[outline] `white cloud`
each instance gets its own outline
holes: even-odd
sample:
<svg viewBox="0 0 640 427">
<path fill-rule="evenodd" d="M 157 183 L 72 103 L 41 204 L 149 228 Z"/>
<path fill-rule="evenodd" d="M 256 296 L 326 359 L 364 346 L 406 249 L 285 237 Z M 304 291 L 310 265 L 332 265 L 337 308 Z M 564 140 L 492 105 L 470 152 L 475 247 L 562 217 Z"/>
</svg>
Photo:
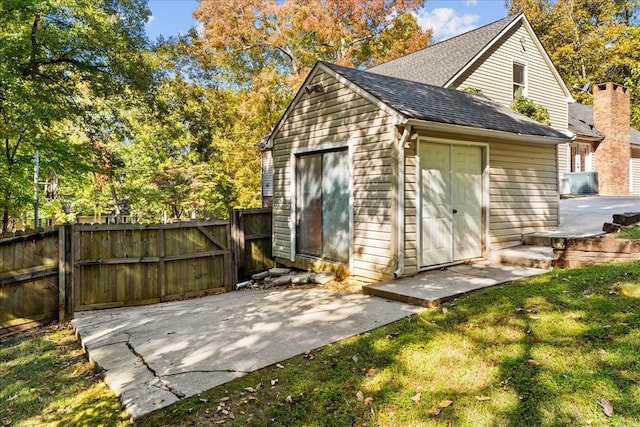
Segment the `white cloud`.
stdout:
<svg viewBox="0 0 640 427">
<path fill-rule="evenodd" d="M 155 16 L 153 15 L 149 15 L 149 16 L 147 20 L 146 25 L 150 25 L 155 20 Z"/>
<path fill-rule="evenodd" d="M 478 0 L 466 0 L 466 6 L 474 6 L 478 4 Z"/>
<path fill-rule="evenodd" d="M 455 10 L 451 8 L 437 8 L 430 11 L 423 9 L 419 10 L 417 20 L 421 28 L 425 29 L 433 29 L 433 36 L 434 40 L 440 40 L 452 37 L 476 28 L 478 20 L 481 19 L 479 15 L 465 13 L 461 15 Z"/>
</svg>

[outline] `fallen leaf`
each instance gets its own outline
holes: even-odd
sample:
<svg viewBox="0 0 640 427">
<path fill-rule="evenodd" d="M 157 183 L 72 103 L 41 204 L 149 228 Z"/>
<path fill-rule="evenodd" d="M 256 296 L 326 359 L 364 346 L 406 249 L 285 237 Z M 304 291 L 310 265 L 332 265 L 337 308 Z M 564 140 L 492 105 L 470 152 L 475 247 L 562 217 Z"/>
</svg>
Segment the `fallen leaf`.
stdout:
<svg viewBox="0 0 640 427">
<path fill-rule="evenodd" d="M 355 354 L 352 358 L 352 361 L 355 363 L 357 363 L 359 359 L 358 358 Z"/>
<path fill-rule="evenodd" d="M 439 407 L 434 407 L 424 412 L 428 415 L 436 416 L 440 414 L 441 410 L 441 408 Z"/>
<path fill-rule="evenodd" d="M 392 339 L 398 337 L 400 334 L 396 332 L 392 333 L 390 333 L 386 335 L 387 340 L 388 339 Z"/>
<path fill-rule="evenodd" d="M 245 391 L 249 393 L 254 393 L 257 391 L 252 387 L 247 387 L 243 389 L 245 390 Z"/>
<path fill-rule="evenodd" d="M 284 369 L 284 366 L 282 364 L 278 363 L 275 365 L 275 366 L 281 369 Z"/>
<path fill-rule="evenodd" d="M 421 393 L 417 393 L 416 395 L 411 398 L 411 400 L 417 404 L 419 404 L 421 399 Z"/>
<path fill-rule="evenodd" d="M 601 398 L 598 402 L 599 404 L 603 409 L 604 414 L 608 417 L 614 416 L 613 415 L 613 402 L 610 401 L 604 398 Z"/>
<path fill-rule="evenodd" d="M 437 405 L 441 408 L 445 408 L 451 406 L 454 402 L 450 400 L 443 400 Z"/>
<path fill-rule="evenodd" d="M 372 406 L 373 404 L 373 399 L 372 397 L 368 397 L 364 399 L 364 404 L 367 406 Z"/>
<path fill-rule="evenodd" d="M 529 365 L 536 366 L 540 365 L 538 364 L 540 363 L 533 359 L 528 359 L 527 362 Z"/>
<path fill-rule="evenodd" d="M 487 396 L 476 396 L 475 399 L 479 401 L 487 401 L 491 400 L 491 397 Z"/>
<path fill-rule="evenodd" d="M 358 401 L 363 401 L 364 399 L 364 395 L 362 391 L 358 391 L 356 394 L 356 397 Z"/>
<path fill-rule="evenodd" d="M 208 403 L 208 399 L 202 398 L 201 398 L 198 400 L 202 403 L 206 403 L 204 404 Z"/>
<path fill-rule="evenodd" d="M 258 390 L 262 387 L 262 383 L 260 383 L 254 388 L 257 390 Z"/>
<path fill-rule="evenodd" d="M 230 397 L 226 396 L 222 398 L 219 401 L 222 403 L 226 402 L 230 400 Z"/>
<path fill-rule="evenodd" d="M 271 381 L 271 385 L 274 386 L 278 383 L 278 379 L 277 378 L 272 380 Z"/>
<path fill-rule="evenodd" d="M 289 395 L 285 398 L 285 402 L 290 404 L 293 403 L 293 400 L 291 395 Z"/>
<path fill-rule="evenodd" d="M 448 311 L 449 310 L 445 307 L 442 307 L 442 311 L 445 315 Z"/>
<path fill-rule="evenodd" d="M 367 372 L 367 376 L 370 377 L 374 377 L 376 374 L 376 369 L 372 368 L 370 368 Z"/>
</svg>

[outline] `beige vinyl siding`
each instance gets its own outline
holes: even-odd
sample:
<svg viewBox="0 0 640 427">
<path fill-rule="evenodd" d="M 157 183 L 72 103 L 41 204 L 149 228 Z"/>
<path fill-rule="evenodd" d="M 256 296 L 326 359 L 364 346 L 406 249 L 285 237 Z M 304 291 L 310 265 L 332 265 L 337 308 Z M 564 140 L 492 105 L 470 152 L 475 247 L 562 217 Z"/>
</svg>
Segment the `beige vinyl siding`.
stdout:
<svg viewBox="0 0 640 427">
<path fill-rule="evenodd" d="M 631 147 L 630 172 L 630 193 L 634 195 L 640 195 L 640 147 Z"/>
<path fill-rule="evenodd" d="M 560 178 L 562 178 L 564 173 L 570 172 L 570 152 L 571 154 L 570 144 L 560 144 L 557 146 L 558 158 L 558 173 Z"/>
<path fill-rule="evenodd" d="M 558 225 L 558 215 L 559 199 L 557 191 L 556 145 L 491 142 L 489 151 L 490 159 L 490 246 L 492 250 L 520 244 L 522 234 L 539 231 Z"/>
<path fill-rule="evenodd" d="M 416 204 L 419 187 L 417 182 L 419 165 L 417 160 L 416 151 L 416 142 L 412 142 L 410 148 L 405 148 L 405 232 L 404 275 L 412 275 L 418 273 L 418 220 L 417 215 L 418 209 Z"/>
<path fill-rule="evenodd" d="M 350 274 L 373 280 L 384 280 L 392 277 L 395 264 L 394 227 L 393 190 L 396 186 L 394 175 L 397 167 L 393 158 L 393 143 L 395 132 L 390 116 L 378 107 L 320 70 L 311 83 L 322 82 L 325 88 L 325 94 L 302 94 L 294 103 L 274 139 L 274 218 L 273 255 L 285 259 L 290 259 L 291 249 L 291 210 L 291 185 L 295 186 L 291 154 L 297 150 L 310 148 L 324 144 L 350 143 L 352 148 L 353 221 L 352 268 Z"/>
<path fill-rule="evenodd" d="M 566 131 L 568 124 L 568 101 L 560 83 L 556 80 L 531 36 L 522 24 L 517 24 L 479 58 L 472 68 L 468 70 L 448 87 L 461 89 L 471 87 L 481 89 L 485 96 L 508 107 L 513 98 L 512 77 L 512 68 L 515 61 L 526 66 L 526 77 L 527 97 L 547 108 L 550 114 L 551 127 L 561 131 Z M 520 41 L 525 39 L 525 47 L 524 52 Z"/>
</svg>

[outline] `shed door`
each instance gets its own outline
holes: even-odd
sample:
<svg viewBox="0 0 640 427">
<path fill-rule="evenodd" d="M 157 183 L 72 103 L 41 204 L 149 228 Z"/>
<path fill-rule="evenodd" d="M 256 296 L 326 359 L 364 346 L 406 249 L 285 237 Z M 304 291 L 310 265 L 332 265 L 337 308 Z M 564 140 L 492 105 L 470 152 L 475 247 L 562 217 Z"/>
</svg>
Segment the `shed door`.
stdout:
<svg viewBox="0 0 640 427">
<path fill-rule="evenodd" d="M 482 256 L 482 147 L 427 143 L 420 144 L 421 234 L 421 266 L 428 266 L 449 263 L 454 261 Z"/>
</svg>

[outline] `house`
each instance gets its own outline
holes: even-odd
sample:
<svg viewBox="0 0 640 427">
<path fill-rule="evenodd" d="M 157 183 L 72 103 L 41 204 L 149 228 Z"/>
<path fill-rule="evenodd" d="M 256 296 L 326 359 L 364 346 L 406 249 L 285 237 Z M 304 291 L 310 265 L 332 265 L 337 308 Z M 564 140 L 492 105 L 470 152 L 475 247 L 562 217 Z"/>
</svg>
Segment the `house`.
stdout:
<svg viewBox="0 0 640 427">
<path fill-rule="evenodd" d="M 640 132 L 630 127 L 630 96 L 628 88 L 612 83 L 593 85 L 593 106 L 576 103 L 569 103 L 569 130 L 575 134 L 575 140 L 568 148 L 570 154 L 566 157 L 566 164 L 560 164 L 560 168 L 566 181 L 564 185 L 570 187 L 563 192 L 576 194 L 597 193 L 604 195 L 617 195 L 640 194 Z"/>
<path fill-rule="evenodd" d="M 508 105 L 516 95 L 522 95 L 547 108 L 550 114 L 551 127 L 575 135 L 575 142 L 558 145 L 558 170 L 562 192 L 578 194 L 593 193 L 612 195 L 640 194 L 640 133 L 629 126 L 629 93 L 624 87 L 610 84 L 595 85 L 593 91 L 594 108 L 576 103 L 539 41 L 524 14 L 517 14 L 430 46 L 419 51 L 369 69 L 373 72 L 456 89 L 475 88 L 497 102 Z"/>
<path fill-rule="evenodd" d="M 558 193 L 557 146 L 572 141 L 567 134 L 534 121 L 487 97 L 395 77 L 318 62 L 264 145 L 271 146 L 274 164 L 273 185 L 273 255 L 279 264 L 308 269 L 332 269 L 371 280 L 382 280 L 414 274 L 423 269 L 469 259 L 485 257 L 493 250 L 520 243 L 522 233 L 543 230 L 558 224 Z"/>
</svg>

